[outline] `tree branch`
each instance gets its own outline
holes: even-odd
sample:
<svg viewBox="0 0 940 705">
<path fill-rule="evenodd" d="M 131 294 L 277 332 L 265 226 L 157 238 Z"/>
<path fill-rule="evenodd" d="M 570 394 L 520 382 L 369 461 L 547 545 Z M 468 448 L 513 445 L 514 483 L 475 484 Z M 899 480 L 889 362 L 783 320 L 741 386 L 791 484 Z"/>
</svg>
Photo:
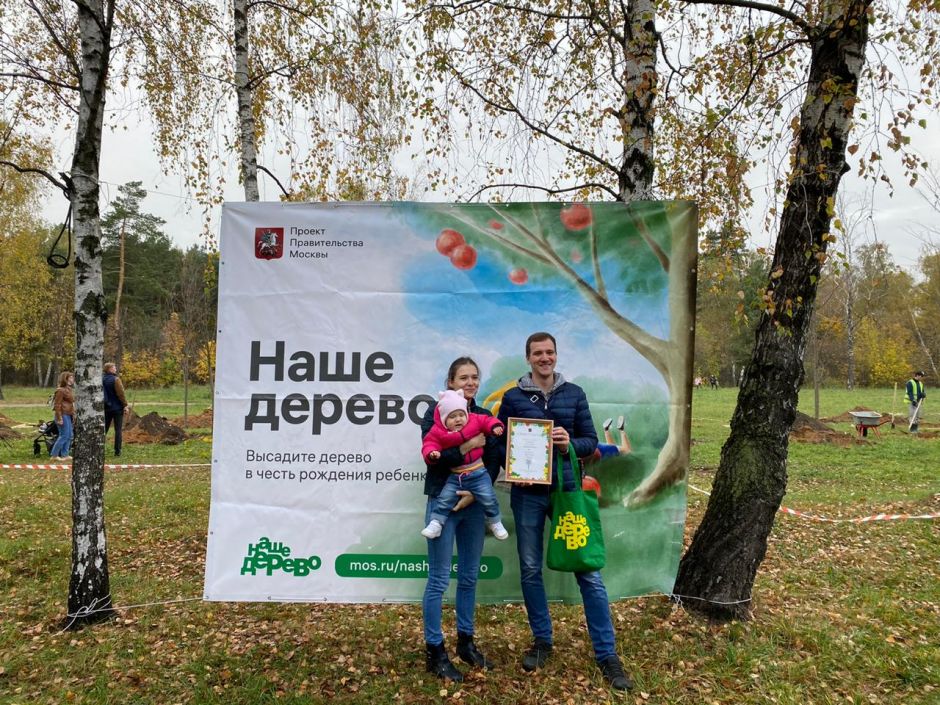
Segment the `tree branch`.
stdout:
<svg viewBox="0 0 940 705">
<path fill-rule="evenodd" d="M 8 166 L 20 173 L 27 174 L 31 173 L 43 176 L 51 182 L 54 186 L 62 191 L 66 198 L 70 198 L 70 187 L 63 181 L 58 180 L 45 170 L 33 168 L 22 167 L 12 162 L 4 160 L 0 160 L 0 166 Z"/>
<path fill-rule="evenodd" d="M 270 176 L 274 180 L 281 190 L 284 195 L 289 198 L 291 197 L 291 194 L 286 190 L 282 184 L 274 174 L 268 169 L 260 164 L 257 164 L 256 167 L 259 171 L 262 171 Z"/>
<path fill-rule="evenodd" d="M 758 10 L 775 14 L 791 22 L 798 27 L 809 37 L 814 36 L 814 28 L 801 17 L 793 12 L 781 7 L 751 0 L 682 0 L 680 1 L 689 4 L 700 4 L 738 7 Z"/>
<path fill-rule="evenodd" d="M 544 10 L 539 10 L 534 8 L 489 0 L 467 0 L 466 2 L 430 4 L 424 8 L 424 12 L 436 10 L 451 10 L 456 13 L 464 14 L 475 9 L 479 6 L 489 6 L 508 11 L 516 11 L 527 13 L 547 19 L 564 20 L 590 20 L 591 16 L 587 15 L 565 14 L 555 13 Z"/>
<path fill-rule="evenodd" d="M 670 261 L 669 257 L 655 241 L 652 236 L 643 220 L 634 215 L 630 217 L 641 236 L 659 261 L 664 271 L 669 272 L 670 266 Z"/>
<path fill-rule="evenodd" d="M 27 4 L 33 11 L 48 33 L 52 41 L 59 50 L 71 68 L 74 73 L 75 78 L 80 81 L 82 73 L 81 68 L 77 60 L 71 52 L 67 50 L 64 44 L 63 44 L 43 13 L 32 0 L 28 0 Z"/>
<path fill-rule="evenodd" d="M 606 287 L 602 275 L 599 259 L 598 245 L 596 229 L 592 218 L 590 229 L 590 246 L 592 263 L 596 284 L 596 288 L 599 295 L 605 299 L 607 299 Z"/>
<path fill-rule="evenodd" d="M 452 215 L 455 219 L 486 237 L 495 240 L 510 249 L 547 265 L 552 263 L 537 252 L 531 250 L 505 237 L 494 231 L 482 228 L 475 222 L 459 215 L 459 212 Z M 500 216 L 508 220 L 505 214 L 500 213 Z"/>
<path fill-rule="evenodd" d="M 593 153 L 552 133 L 548 130 L 535 124 L 519 109 L 510 103 L 508 107 L 497 102 L 485 95 L 475 86 L 464 78 L 462 74 L 451 64 L 448 65 L 450 69 L 460 83 L 475 94 L 484 103 L 501 112 L 515 115 L 527 127 L 531 130 L 562 146 L 599 164 L 614 174 L 619 174 L 618 169 L 612 164 Z"/>
<path fill-rule="evenodd" d="M 467 198 L 469 202 L 485 191 L 490 189 L 501 188 L 521 188 L 537 190 L 553 195 L 575 191 L 588 188 L 594 188 L 605 192 L 615 199 L 619 198 L 616 191 L 603 184 L 594 182 L 589 182 L 565 188 L 551 188 L 522 183 L 503 183 L 489 184 L 481 187 Z"/>
<path fill-rule="evenodd" d="M 0 72 L 0 77 L 22 78 L 28 80 L 34 80 L 39 81 L 51 86 L 71 91 L 78 91 L 79 87 L 77 86 L 63 83 L 38 75 L 16 72 Z"/>
<path fill-rule="evenodd" d="M 667 364 L 665 360 L 665 341 L 649 333 L 614 309 L 607 298 L 589 284 L 560 257 L 546 240 L 539 238 L 526 228 L 522 232 L 531 239 L 540 251 L 540 256 L 545 258 L 559 270 L 582 294 L 599 313 L 602 321 L 643 356 L 667 378 Z M 483 231 L 488 237 L 493 237 L 494 233 L 490 231 Z"/>
</svg>

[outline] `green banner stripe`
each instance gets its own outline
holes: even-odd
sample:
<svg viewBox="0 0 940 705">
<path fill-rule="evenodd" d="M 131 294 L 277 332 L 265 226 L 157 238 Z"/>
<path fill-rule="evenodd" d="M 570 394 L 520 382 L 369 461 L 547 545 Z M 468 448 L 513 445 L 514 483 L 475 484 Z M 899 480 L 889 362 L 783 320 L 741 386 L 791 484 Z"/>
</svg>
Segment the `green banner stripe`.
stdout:
<svg viewBox="0 0 940 705">
<path fill-rule="evenodd" d="M 427 556 L 423 554 L 341 554 L 335 560 L 335 571 L 338 576 L 352 578 L 391 578 L 426 579 L 428 575 L 428 567 Z M 497 580 L 503 574 L 503 565 L 501 560 L 494 556 L 484 556 L 480 561 L 479 580 Z M 452 559 L 452 575 L 457 576 L 457 559 L 455 555 Z"/>
</svg>

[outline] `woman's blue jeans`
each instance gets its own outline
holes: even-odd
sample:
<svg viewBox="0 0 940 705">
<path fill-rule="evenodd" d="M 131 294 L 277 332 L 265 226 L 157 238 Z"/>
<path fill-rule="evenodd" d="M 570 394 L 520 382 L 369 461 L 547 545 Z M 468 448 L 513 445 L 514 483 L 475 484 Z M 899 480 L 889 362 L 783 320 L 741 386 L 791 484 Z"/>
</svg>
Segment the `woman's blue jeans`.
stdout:
<svg viewBox="0 0 940 705">
<path fill-rule="evenodd" d="M 542 575 L 545 525 L 550 516 L 550 495 L 526 492 L 524 488 L 514 485 L 511 491 L 511 507 L 513 512 L 520 565 L 521 585 L 531 631 L 536 640 L 552 643 L 553 629 Z M 615 637 L 609 607 L 608 597 L 600 572 L 595 571 L 587 573 L 574 573 L 581 593 L 586 622 L 596 658 L 598 662 L 616 654 Z M 565 468 L 566 488 L 574 487 L 569 468 Z"/>
<path fill-rule="evenodd" d="M 73 434 L 72 416 L 68 415 L 63 415 L 62 419 L 63 423 L 57 424 L 58 432 L 58 437 L 50 451 L 50 457 L 64 457 L 69 455 Z"/>
<path fill-rule="evenodd" d="M 458 632 L 473 635 L 474 629 L 475 592 L 482 554 L 484 537 L 484 515 L 481 504 L 476 502 L 461 510 L 451 513 L 439 537 L 435 539 L 428 539 L 428 578 L 422 604 L 425 643 L 433 645 L 441 644 L 444 640 L 441 624 L 443 595 L 447 590 L 452 569 L 452 557 L 455 541 L 458 557 L 456 599 L 456 620 Z M 425 522 L 430 520 L 433 498 L 429 498 L 426 509 Z"/>
</svg>

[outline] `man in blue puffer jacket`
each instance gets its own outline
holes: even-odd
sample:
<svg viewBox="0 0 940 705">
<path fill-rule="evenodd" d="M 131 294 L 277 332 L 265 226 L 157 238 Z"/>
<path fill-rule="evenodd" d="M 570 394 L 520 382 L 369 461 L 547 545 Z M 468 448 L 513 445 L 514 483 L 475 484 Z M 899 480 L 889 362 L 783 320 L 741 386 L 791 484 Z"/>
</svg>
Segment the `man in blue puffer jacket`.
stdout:
<svg viewBox="0 0 940 705">
<path fill-rule="evenodd" d="M 557 360 L 555 339 L 550 333 L 541 332 L 530 335 L 526 342 L 526 358 L 531 371 L 519 379 L 517 386 L 507 391 L 502 398 L 498 418 L 508 427 L 508 418 L 550 419 L 554 422 L 552 436 L 555 454 L 563 454 L 563 483 L 570 490 L 574 484 L 574 473 L 567 456 L 569 443 L 573 447 L 577 456 L 583 458 L 593 455 L 598 441 L 585 393 L 579 386 L 565 381 L 562 375 L 554 371 Z M 524 655 L 522 665 L 525 670 L 532 671 L 543 666 L 553 649 L 551 619 L 542 574 L 545 523 L 550 514 L 550 487 L 546 485 L 526 485 L 514 483 L 511 490 L 511 506 L 515 522 L 522 590 L 534 642 Z M 597 662 L 608 682 L 617 690 L 629 690 L 633 685 L 624 671 L 617 652 L 607 593 L 599 571 L 575 574 L 582 596 L 586 620 Z M 554 475 L 555 461 L 553 457 L 552 466 Z"/>
</svg>

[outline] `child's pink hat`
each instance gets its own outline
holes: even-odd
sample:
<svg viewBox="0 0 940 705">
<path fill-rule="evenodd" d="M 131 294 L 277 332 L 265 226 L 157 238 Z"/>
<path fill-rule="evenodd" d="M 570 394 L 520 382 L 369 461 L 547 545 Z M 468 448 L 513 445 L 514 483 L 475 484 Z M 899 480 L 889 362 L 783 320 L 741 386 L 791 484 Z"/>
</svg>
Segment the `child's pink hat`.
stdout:
<svg viewBox="0 0 940 705">
<path fill-rule="evenodd" d="M 467 413 L 467 402 L 464 396 L 463 389 L 459 390 L 449 390 L 443 391 L 438 394 L 439 400 L 437 406 L 442 424 L 452 412 L 460 410 Z"/>
</svg>

